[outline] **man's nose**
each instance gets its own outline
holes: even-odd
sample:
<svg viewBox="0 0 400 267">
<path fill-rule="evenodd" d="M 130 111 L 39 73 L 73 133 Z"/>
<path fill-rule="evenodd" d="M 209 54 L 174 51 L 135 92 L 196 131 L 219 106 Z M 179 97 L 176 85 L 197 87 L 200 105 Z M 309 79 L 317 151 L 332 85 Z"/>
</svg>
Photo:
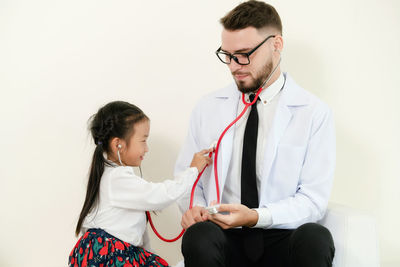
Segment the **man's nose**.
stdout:
<svg viewBox="0 0 400 267">
<path fill-rule="evenodd" d="M 231 72 L 232 73 L 238 70 L 242 69 L 243 65 L 238 64 L 235 60 L 232 59 L 230 63 L 229 65 L 228 63 L 229 68 Z"/>
</svg>

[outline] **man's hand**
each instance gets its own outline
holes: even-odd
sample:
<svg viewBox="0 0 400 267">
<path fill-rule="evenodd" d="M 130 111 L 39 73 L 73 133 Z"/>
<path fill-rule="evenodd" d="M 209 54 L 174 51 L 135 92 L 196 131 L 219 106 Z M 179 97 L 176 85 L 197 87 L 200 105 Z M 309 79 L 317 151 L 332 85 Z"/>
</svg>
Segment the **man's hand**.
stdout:
<svg viewBox="0 0 400 267">
<path fill-rule="evenodd" d="M 209 215 L 205 208 L 200 206 L 196 206 L 191 209 L 187 210 L 183 216 L 182 217 L 181 222 L 181 226 L 185 229 L 189 228 L 192 225 L 198 222 L 206 221 L 208 219 Z"/>
<path fill-rule="evenodd" d="M 222 212 L 229 212 L 227 215 L 218 213 L 208 216 L 208 219 L 213 222 L 220 226 L 221 228 L 226 229 L 242 226 L 253 227 L 258 221 L 258 213 L 254 210 L 247 207 L 241 204 L 221 204 L 217 211 Z"/>
</svg>

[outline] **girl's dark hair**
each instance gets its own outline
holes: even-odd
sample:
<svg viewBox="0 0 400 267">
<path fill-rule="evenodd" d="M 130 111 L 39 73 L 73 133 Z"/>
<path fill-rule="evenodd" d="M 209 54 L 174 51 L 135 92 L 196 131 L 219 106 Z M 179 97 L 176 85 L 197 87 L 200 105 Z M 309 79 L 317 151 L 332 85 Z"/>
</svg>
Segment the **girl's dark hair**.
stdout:
<svg viewBox="0 0 400 267">
<path fill-rule="evenodd" d="M 280 17 L 278 13 L 274 7 L 264 2 L 260 1 L 251 0 L 240 4 L 237 6 L 226 15 L 220 19 L 220 21 L 224 28 L 231 31 L 243 29 L 251 26 L 259 30 L 265 28 L 270 27 L 276 30 L 282 35 L 282 25 Z"/>
<path fill-rule="evenodd" d="M 85 201 L 79 217 L 75 232 L 76 235 L 79 235 L 84 219 L 92 209 L 98 203 L 100 183 L 104 168 L 107 163 L 103 156 L 103 152 L 110 153 L 110 148 L 109 143 L 112 138 L 117 137 L 126 141 L 129 146 L 129 139 L 133 133 L 133 125 L 138 122 L 145 120 L 148 120 L 148 118 L 141 109 L 134 105 L 123 101 L 116 101 L 107 104 L 98 110 L 98 112 L 89 119 L 89 129 L 93 138 L 96 147 L 94 152 L 90 169 Z"/>
</svg>

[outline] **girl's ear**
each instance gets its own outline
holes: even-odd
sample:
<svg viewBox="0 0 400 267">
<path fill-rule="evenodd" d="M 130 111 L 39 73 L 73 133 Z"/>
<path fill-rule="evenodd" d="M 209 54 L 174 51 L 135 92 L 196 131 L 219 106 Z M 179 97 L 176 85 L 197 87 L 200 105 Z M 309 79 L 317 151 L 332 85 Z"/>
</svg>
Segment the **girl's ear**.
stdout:
<svg viewBox="0 0 400 267">
<path fill-rule="evenodd" d="M 110 144 L 110 148 L 113 153 L 116 153 L 119 149 L 121 153 L 125 148 L 125 141 L 117 137 L 115 137 L 111 139 Z"/>
</svg>

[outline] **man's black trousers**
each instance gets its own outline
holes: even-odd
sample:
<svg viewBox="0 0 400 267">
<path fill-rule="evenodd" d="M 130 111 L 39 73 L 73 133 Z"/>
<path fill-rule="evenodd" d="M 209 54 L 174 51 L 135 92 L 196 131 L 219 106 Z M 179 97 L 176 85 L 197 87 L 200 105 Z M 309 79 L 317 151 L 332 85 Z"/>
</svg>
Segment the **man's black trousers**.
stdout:
<svg viewBox="0 0 400 267">
<path fill-rule="evenodd" d="M 247 233 L 239 229 L 234 229 L 224 230 L 212 222 L 207 221 L 194 224 L 188 228 L 183 237 L 182 242 L 182 251 L 185 263 L 185 267 L 244 267 L 249 266 L 272 267 L 319 267 L 332 266 L 332 262 L 335 249 L 332 237 L 328 229 L 316 223 L 307 223 L 294 230 L 278 229 L 264 229 L 259 233 L 263 235 L 264 245 L 264 252 L 260 259 L 255 261 L 246 255 L 243 245 L 243 235 Z"/>
</svg>

